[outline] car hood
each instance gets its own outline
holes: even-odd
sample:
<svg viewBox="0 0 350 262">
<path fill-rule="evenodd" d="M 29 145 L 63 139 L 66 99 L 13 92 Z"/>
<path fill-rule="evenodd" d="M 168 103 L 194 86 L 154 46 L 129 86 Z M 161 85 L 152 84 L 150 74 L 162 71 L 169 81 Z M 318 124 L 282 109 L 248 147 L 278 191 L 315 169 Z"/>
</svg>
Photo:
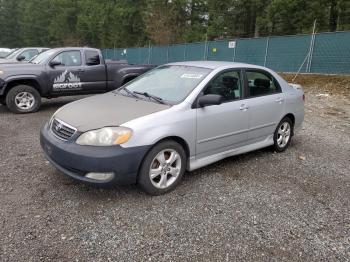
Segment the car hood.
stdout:
<svg viewBox="0 0 350 262">
<path fill-rule="evenodd" d="M 24 62 L 20 62 L 14 59 L 15 60 L 9 59 L 0 59 L 0 64 L 11 64 L 22 63 Z"/>
<path fill-rule="evenodd" d="M 172 106 L 142 100 L 120 95 L 114 92 L 110 92 L 102 95 L 98 95 L 73 102 L 61 108 L 55 115 L 56 118 L 78 129 L 79 131 L 83 132 L 108 126 L 118 126 L 129 121 L 170 108 Z"/>
</svg>

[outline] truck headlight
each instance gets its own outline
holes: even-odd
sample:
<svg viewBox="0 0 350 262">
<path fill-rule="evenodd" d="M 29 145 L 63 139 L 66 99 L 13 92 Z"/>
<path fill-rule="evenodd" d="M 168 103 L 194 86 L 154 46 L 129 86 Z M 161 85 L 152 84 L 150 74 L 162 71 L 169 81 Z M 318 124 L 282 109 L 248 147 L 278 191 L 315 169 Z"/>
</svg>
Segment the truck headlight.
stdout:
<svg viewBox="0 0 350 262">
<path fill-rule="evenodd" d="M 96 130 L 88 131 L 84 133 L 77 139 L 76 143 L 80 145 L 103 146 L 107 146 L 118 145 L 122 144 L 126 142 L 130 139 L 132 134 L 132 130 L 128 128 L 124 127 L 107 127 Z"/>
</svg>

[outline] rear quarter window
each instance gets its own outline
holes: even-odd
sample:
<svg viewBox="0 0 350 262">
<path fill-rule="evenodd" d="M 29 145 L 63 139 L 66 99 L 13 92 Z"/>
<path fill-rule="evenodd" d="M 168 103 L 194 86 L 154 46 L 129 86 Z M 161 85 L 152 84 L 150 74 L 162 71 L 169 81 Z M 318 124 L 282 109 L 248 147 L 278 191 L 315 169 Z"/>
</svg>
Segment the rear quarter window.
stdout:
<svg viewBox="0 0 350 262">
<path fill-rule="evenodd" d="M 87 51 L 85 51 L 85 61 L 86 65 L 91 66 L 95 65 L 99 65 L 101 63 L 99 53 L 97 51 L 89 50 Z"/>
</svg>

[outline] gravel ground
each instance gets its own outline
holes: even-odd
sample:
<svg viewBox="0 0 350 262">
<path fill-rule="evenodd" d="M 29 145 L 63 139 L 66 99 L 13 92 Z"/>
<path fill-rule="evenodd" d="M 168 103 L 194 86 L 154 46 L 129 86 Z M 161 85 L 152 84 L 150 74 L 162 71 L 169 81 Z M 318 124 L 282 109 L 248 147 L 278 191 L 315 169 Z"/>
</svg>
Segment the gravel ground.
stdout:
<svg viewBox="0 0 350 262">
<path fill-rule="evenodd" d="M 278 154 L 266 149 L 230 158 L 191 173 L 187 173 L 182 184 L 174 191 L 164 196 L 150 197 L 139 191 L 135 186 L 121 187 L 113 189 L 97 189 L 76 182 L 66 177 L 52 167 L 43 157 L 38 137 L 40 127 L 58 107 L 77 98 L 64 98 L 45 102 L 40 112 L 29 115 L 13 115 L 0 105 L 0 222 L 0 261 L 208 261 L 350 261 L 350 96 L 319 96 L 309 93 L 307 97 L 306 117 L 303 129 L 294 137 L 290 148 L 284 153 Z"/>
</svg>

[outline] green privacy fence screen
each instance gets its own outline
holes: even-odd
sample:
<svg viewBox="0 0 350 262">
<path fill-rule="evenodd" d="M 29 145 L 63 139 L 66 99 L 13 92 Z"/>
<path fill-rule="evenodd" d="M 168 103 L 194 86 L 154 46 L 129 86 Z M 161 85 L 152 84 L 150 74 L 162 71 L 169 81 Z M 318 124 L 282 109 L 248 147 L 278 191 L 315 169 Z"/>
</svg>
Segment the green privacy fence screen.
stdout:
<svg viewBox="0 0 350 262">
<path fill-rule="evenodd" d="M 102 50 L 106 59 L 111 59 L 126 60 L 130 63 L 137 64 L 151 64 L 160 65 L 166 63 L 173 62 L 197 60 L 208 60 L 241 62 L 265 66 L 279 72 L 327 73 L 328 74 L 350 74 L 350 31 L 343 32 L 321 33 L 313 35 L 302 35 L 269 37 L 214 41 L 161 46 L 153 46 L 137 48 L 128 48 L 106 49 Z"/>
</svg>

